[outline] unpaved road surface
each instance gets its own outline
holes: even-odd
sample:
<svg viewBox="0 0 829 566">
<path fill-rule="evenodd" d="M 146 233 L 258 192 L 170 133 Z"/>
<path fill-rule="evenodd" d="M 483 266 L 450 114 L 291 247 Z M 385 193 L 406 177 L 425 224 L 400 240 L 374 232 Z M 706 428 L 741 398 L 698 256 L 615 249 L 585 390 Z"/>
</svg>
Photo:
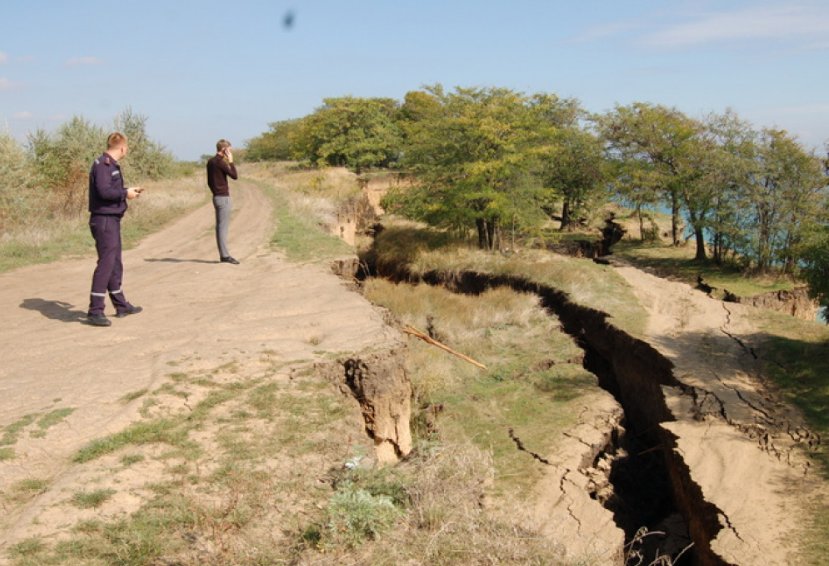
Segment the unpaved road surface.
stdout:
<svg viewBox="0 0 829 566">
<path fill-rule="evenodd" d="M 173 372 L 213 368 L 229 363 L 257 365 L 263 355 L 289 365 L 292 361 L 331 358 L 332 353 L 355 352 L 394 340 L 399 334 L 385 324 L 382 315 L 358 294 L 353 292 L 324 265 L 291 265 L 267 245 L 273 230 L 271 204 L 258 187 L 242 180 L 232 186 L 234 207 L 230 229 L 230 249 L 241 265 L 219 264 L 215 241 L 213 208 L 209 203 L 124 254 L 126 297 L 145 311 L 117 320 L 108 301 L 107 312 L 114 324 L 107 328 L 94 327 L 85 323 L 89 289 L 95 262 L 94 249 L 88 257 L 23 268 L 0 276 L 0 350 L 0 426 L 7 427 L 31 415 L 42 416 L 61 409 L 74 409 L 66 418 L 38 433 L 36 422 L 25 427 L 9 445 L 15 453 L 13 458 L 0 460 L 0 493 L 9 493 L 20 481 L 36 479 L 56 486 L 72 466 L 71 457 L 90 440 L 123 430 L 128 424 L 138 419 L 139 402 L 125 402 L 125 396 L 157 388 Z M 3 505 L 0 521 L 0 553 L 21 538 L 32 535 L 27 526 L 39 521 L 36 501 L 23 509 Z"/>
</svg>

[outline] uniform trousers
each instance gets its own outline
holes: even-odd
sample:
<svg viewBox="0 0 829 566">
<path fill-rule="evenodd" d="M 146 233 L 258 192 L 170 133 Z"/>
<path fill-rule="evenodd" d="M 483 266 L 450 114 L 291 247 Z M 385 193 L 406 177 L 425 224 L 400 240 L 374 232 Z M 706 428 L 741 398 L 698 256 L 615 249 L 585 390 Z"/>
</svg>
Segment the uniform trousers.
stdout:
<svg viewBox="0 0 829 566">
<path fill-rule="evenodd" d="M 89 310 L 88 315 L 94 315 L 103 314 L 105 307 L 105 299 L 108 293 L 117 313 L 123 312 L 133 307 L 125 298 L 122 288 L 123 269 L 122 258 L 122 245 L 120 227 L 121 216 L 91 214 L 89 222 L 90 230 L 95 240 L 98 260 L 93 276 Z"/>
</svg>

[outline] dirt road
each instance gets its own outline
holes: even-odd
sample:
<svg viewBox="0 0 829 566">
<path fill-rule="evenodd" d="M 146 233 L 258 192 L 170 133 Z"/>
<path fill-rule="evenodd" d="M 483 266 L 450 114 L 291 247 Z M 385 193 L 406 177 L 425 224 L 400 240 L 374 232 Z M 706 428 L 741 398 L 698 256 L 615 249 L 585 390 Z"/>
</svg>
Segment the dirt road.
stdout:
<svg viewBox="0 0 829 566">
<path fill-rule="evenodd" d="M 213 208 L 209 203 L 124 254 L 126 297 L 145 312 L 120 319 L 112 318 L 112 327 L 94 327 L 84 323 L 91 277 L 96 262 L 93 249 L 88 257 L 23 268 L 0 276 L 0 342 L 3 354 L 0 366 L 0 427 L 21 424 L 21 430 L 5 445 L 13 450 L 13 457 L 0 460 L 0 492 L 6 492 L 19 481 L 34 479 L 54 484 L 71 465 L 71 456 L 89 440 L 116 432 L 138 418 L 139 402 L 125 402 L 126 395 L 157 388 L 174 371 L 196 371 L 229 363 L 257 364 L 264 353 L 282 362 L 320 359 L 332 352 L 354 352 L 393 340 L 398 334 L 384 324 L 381 314 L 358 294 L 348 290 L 326 265 L 291 265 L 267 246 L 273 230 L 271 204 L 256 185 L 243 181 L 233 185 L 234 210 L 230 227 L 230 249 L 241 265 L 219 264 L 214 235 Z M 25 519 L 35 516 L 30 508 L 25 517 L 6 508 L 0 527 L 0 549 L 24 535 Z M 72 409 L 71 414 L 56 424 L 38 429 L 38 419 L 60 409 Z"/>
</svg>

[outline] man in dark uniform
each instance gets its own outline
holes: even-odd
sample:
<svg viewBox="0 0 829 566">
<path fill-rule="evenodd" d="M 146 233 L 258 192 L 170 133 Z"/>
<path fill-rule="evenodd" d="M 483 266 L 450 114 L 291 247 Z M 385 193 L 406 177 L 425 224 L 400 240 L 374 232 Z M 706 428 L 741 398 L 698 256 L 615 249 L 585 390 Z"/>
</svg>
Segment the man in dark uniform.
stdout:
<svg viewBox="0 0 829 566">
<path fill-rule="evenodd" d="M 108 292 L 118 318 L 143 311 L 141 307 L 130 304 L 123 295 L 122 280 L 123 273 L 120 222 L 128 206 L 126 200 L 138 198 L 144 189 L 140 187 L 125 188 L 118 162 L 127 154 L 127 138 L 122 133 L 112 133 L 107 140 L 107 151 L 93 162 L 89 175 L 89 207 L 90 217 L 89 224 L 92 235 L 95 240 L 98 260 L 93 276 L 90 303 L 87 320 L 91 324 L 97 326 L 111 326 L 111 321 L 104 315 L 105 301 Z"/>
<path fill-rule="evenodd" d="M 240 263 L 230 255 L 227 244 L 228 229 L 232 207 L 229 192 L 228 176 L 235 180 L 239 178 L 233 159 L 230 142 L 222 138 L 216 143 L 217 151 L 216 155 L 207 162 L 207 179 L 208 185 L 213 195 L 213 200 L 216 216 L 216 236 L 221 262 L 234 264 Z"/>
</svg>

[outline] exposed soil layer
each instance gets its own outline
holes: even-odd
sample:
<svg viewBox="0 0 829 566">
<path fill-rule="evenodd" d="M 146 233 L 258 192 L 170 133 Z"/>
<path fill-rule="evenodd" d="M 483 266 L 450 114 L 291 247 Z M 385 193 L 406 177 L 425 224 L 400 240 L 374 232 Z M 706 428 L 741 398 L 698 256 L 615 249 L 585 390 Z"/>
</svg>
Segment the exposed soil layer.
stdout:
<svg viewBox="0 0 829 566">
<path fill-rule="evenodd" d="M 611 324 L 606 314 L 575 303 L 562 291 L 519 277 L 468 272 L 460 273 L 429 272 L 416 277 L 401 268 L 376 274 L 397 281 L 420 282 L 442 286 L 460 293 L 480 293 L 491 287 L 505 286 L 539 296 L 546 307 L 561 319 L 564 330 L 577 339 L 586 351 L 585 367 L 597 375 L 603 387 L 616 397 L 624 409 L 629 441 L 625 447 L 634 455 L 617 460 L 611 475 L 615 492 L 606 504 L 614 511 L 619 525 L 630 536 L 635 528 L 644 525 L 676 523 L 675 508 L 681 516 L 679 531 L 685 529 L 694 546 L 681 562 L 700 566 L 749 565 L 763 557 L 764 564 L 786 564 L 789 556 L 782 541 L 802 518 L 797 500 L 798 477 L 803 478 L 802 461 L 794 456 L 816 438 L 794 416 L 784 411 L 768 408 L 777 403 L 760 382 L 723 387 L 723 375 L 714 375 L 715 383 L 706 383 L 706 376 L 679 374 L 668 349 L 659 350 L 647 341 L 632 336 Z M 723 424 L 730 439 L 740 444 L 740 458 L 757 459 L 757 468 L 774 467 L 776 478 L 766 486 L 763 478 L 750 476 L 752 465 L 728 461 L 730 446 L 706 438 L 708 431 L 718 430 Z M 732 494 L 730 499 L 720 494 L 740 484 L 747 487 L 755 481 L 761 492 L 776 492 L 752 512 L 740 507 L 732 516 L 728 507 L 747 496 Z M 743 470 L 745 477 L 735 477 L 735 472 L 718 470 L 725 483 L 705 472 L 705 450 L 727 470 Z M 771 513 L 772 524 L 765 533 L 752 514 Z M 704 445 L 701 462 L 693 455 L 689 442 Z M 730 343 L 746 344 L 722 331 Z M 741 398 L 734 405 L 729 398 L 729 392 Z M 803 432 L 795 435 L 784 432 L 794 428 Z M 719 303 L 701 295 L 705 301 Z"/>
</svg>

